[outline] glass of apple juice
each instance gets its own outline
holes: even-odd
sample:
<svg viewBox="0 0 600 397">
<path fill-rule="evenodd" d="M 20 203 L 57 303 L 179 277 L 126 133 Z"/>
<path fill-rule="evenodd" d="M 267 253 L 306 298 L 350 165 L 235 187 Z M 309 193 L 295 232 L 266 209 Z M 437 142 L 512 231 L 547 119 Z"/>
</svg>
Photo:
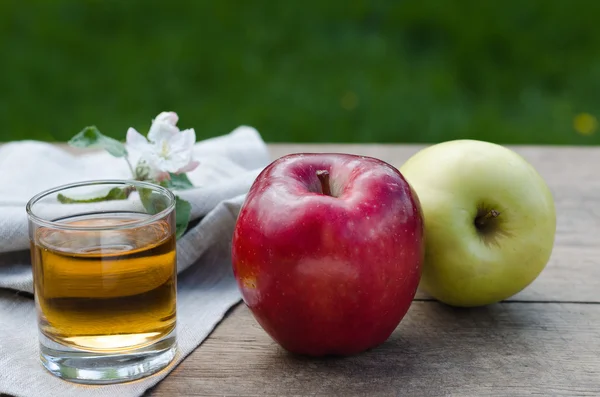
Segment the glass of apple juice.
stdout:
<svg viewBox="0 0 600 397">
<path fill-rule="evenodd" d="M 142 378 L 161 370 L 173 360 L 176 352 L 176 276 L 175 197 L 169 190 L 157 185 L 138 181 L 107 181 L 75 183 L 50 189 L 33 197 L 26 206 L 28 220 L 41 361 L 44 367 L 54 375 L 70 381 L 88 384 L 108 384 Z"/>
</svg>

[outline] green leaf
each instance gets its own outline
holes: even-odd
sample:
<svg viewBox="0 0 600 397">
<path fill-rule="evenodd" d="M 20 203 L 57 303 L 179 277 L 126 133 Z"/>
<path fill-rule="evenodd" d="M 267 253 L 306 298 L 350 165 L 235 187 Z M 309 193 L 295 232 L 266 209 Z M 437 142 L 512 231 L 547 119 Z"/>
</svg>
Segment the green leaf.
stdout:
<svg viewBox="0 0 600 397">
<path fill-rule="evenodd" d="M 106 150 L 112 155 L 116 157 L 124 157 L 128 154 L 124 144 L 115 139 L 104 135 L 94 126 L 86 127 L 72 138 L 68 143 L 70 146 L 80 148 L 101 148 Z"/>
<path fill-rule="evenodd" d="M 183 190 L 190 189 L 194 187 L 192 183 L 189 179 L 186 174 L 176 174 L 170 173 L 170 179 L 166 179 L 161 182 L 162 186 L 169 189 L 179 190 Z"/>
<path fill-rule="evenodd" d="M 166 209 L 167 207 L 165 196 L 149 188 L 137 188 L 142 203 L 144 207 L 148 214 L 154 215 Z"/>
<path fill-rule="evenodd" d="M 59 202 L 64 204 L 77 203 L 90 203 L 104 201 L 118 200 L 122 200 L 127 199 L 131 191 L 131 189 L 114 187 L 109 190 L 106 194 L 89 196 L 91 195 L 76 197 L 68 197 L 60 193 L 58 194 L 57 198 Z"/>
<path fill-rule="evenodd" d="M 177 240 L 184 234 L 190 221 L 191 209 L 190 203 L 176 195 L 175 210 L 176 236 Z M 153 215 L 160 212 L 166 208 L 166 204 L 164 196 L 148 188 L 139 188 L 138 190 L 142 203 L 149 214 Z"/>
<path fill-rule="evenodd" d="M 187 229 L 189 223 L 191 212 L 191 204 L 185 200 L 180 198 L 181 197 L 176 196 L 176 238 L 179 239 L 184 234 Z"/>
</svg>

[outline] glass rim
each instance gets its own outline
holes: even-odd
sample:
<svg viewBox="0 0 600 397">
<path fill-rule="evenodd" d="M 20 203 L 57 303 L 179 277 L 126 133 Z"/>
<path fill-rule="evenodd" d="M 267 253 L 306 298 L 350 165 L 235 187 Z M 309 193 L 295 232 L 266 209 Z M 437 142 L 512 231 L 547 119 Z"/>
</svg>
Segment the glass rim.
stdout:
<svg viewBox="0 0 600 397">
<path fill-rule="evenodd" d="M 176 198 L 173 192 L 162 186 L 153 183 L 135 180 L 117 179 L 99 179 L 97 180 L 89 180 L 59 185 L 36 194 L 26 203 L 26 210 L 29 220 L 34 222 L 39 225 L 55 229 L 70 230 L 113 230 L 126 229 L 148 225 L 164 217 L 170 213 L 175 209 Z M 168 198 L 170 202 L 168 206 L 163 210 L 144 219 L 134 221 L 123 224 L 108 226 L 74 226 L 67 223 L 62 223 L 42 218 L 35 214 L 32 208 L 38 201 L 54 193 L 73 188 L 88 186 L 93 186 L 95 185 L 133 185 L 134 187 L 147 188 L 164 193 Z"/>
</svg>

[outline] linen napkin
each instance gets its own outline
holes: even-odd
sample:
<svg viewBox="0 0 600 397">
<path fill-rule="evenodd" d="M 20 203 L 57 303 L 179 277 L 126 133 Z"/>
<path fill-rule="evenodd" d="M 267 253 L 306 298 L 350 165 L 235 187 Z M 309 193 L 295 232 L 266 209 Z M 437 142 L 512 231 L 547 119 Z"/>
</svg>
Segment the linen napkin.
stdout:
<svg viewBox="0 0 600 397">
<path fill-rule="evenodd" d="M 126 162 L 101 151 L 83 155 L 75 155 L 53 145 L 34 141 L 22 141 L 9 143 L 0 147 L 0 262 L 0 394 L 31 397 L 98 396 L 139 396 L 162 379 L 204 340 L 232 306 L 240 301 L 240 295 L 232 273 L 230 259 L 230 243 L 237 215 L 249 188 L 258 174 L 269 162 L 268 150 L 255 128 L 241 126 L 228 134 L 195 143 L 194 156 L 201 165 L 188 175 L 195 188 L 177 193 L 192 204 L 192 226 L 177 243 L 178 269 L 177 356 L 168 368 L 145 379 L 121 384 L 97 386 L 80 385 L 62 380 L 48 373 L 39 362 L 36 315 L 32 295 L 33 290 L 25 203 L 35 194 L 46 189 L 67 183 L 95 179 L 129 179 L 130 175 Z"/>
</svg>

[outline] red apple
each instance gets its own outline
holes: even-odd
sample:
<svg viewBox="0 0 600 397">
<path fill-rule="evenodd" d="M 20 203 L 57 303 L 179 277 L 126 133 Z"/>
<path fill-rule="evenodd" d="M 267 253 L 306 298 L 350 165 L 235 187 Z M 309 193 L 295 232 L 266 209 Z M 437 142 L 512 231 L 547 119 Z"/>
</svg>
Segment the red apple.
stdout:
<svg viewBox="0 0 600 397">
<path fill-rule="evenodd" d="M 334 153 L 312 154 L 286 155 L 267 166 L 255 180 L 239 213 L 232 241 L 232 258 L 234 273 L 244 300 L 258 322 L 275 341 L 290 352 L 311 356 L 355 354 L 374 347 L 386 341 L 405 315 L 414 297 L 420 278 L 424 252 L 422 212 L 418 198 L 408 183 L 396 168 L 376 158 Z"/>
</svg>

